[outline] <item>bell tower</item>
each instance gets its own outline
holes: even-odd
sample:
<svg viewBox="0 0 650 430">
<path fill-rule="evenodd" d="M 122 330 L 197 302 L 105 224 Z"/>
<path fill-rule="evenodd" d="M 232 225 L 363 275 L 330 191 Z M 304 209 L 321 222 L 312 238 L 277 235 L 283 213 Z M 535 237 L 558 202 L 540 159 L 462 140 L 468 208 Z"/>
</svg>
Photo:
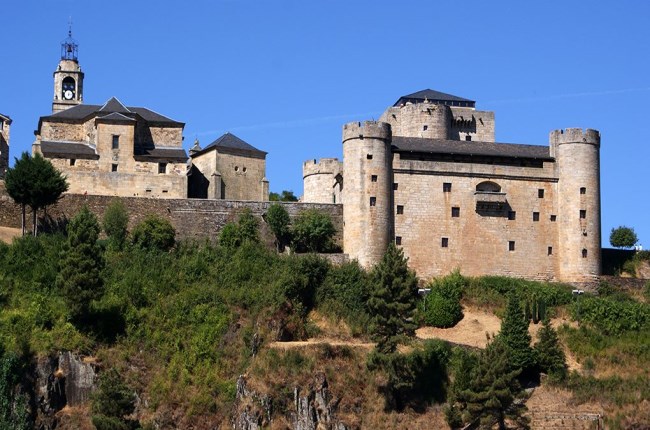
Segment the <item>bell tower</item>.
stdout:
<svg viewBox="0 0 650 430">
<path fill-rule="evenodd" d="M 71 23 L 70 24 L 68 36 L 61 44 L 61 57 L 54 75 L 54 94 L 52 106 L 52 113 L 56 113 L 77 105 L 81 104 L 83 100 L 83 81 L 84 75 L 78 63 L 78 43 L 72 38 Z"/>
</svg>

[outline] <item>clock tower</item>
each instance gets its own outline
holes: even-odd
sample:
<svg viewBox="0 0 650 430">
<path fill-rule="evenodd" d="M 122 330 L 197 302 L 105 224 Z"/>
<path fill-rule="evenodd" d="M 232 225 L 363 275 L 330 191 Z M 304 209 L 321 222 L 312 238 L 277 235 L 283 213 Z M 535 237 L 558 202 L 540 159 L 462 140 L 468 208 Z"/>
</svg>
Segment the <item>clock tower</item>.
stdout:
<svg viewBox="0 0 650 430">
<path fill-rule="evenodd" d="M 84 75 L 78 63 L 78 45 L 72 36 L 70 27 L 67 37 L 61 44 L 61 57 L 54 75 L 54 96 L 52 106 L 52 113 L 56 113 L 77 105 L 81 104 L 83 100 L 83 81 Z"/>
</svg>

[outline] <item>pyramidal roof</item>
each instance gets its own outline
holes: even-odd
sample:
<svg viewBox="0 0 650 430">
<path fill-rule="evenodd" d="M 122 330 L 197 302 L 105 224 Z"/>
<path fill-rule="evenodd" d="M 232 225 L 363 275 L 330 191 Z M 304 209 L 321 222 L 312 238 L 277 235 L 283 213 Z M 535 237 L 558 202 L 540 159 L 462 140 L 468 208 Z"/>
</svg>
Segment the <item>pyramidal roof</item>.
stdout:
<svg viewBox="0 0 650 430">
<path fill-rule="evenodd" d="M 212 149 L 219 149 L 232 150 L 238 152 L 244 152 L 252 154 L 265 155 L 267 153 L 256 148 L 229 132 L 227 132 L 208 145 L 204 148 L 193 155 L 201 154 L 209 151 Z"/>
<path fill-rule="evenodd" d="M 132 112 L 125 106 L 115 97 L 111 97 L 97 112 L 107 112 L 128 113 Z"/>
<path fill-rule="evenodd" d="M 443 104 L 451 106 L 468 107 L 475 107 L 475 101 L 461 97 L 433 90 L 429 89 L 425 89 L 411 94 L 400 97 L 394 106 L 400 106 L 408 102 L 413 103 L 421 103 L 426 100 L 433 103 Z"/>
</svg>

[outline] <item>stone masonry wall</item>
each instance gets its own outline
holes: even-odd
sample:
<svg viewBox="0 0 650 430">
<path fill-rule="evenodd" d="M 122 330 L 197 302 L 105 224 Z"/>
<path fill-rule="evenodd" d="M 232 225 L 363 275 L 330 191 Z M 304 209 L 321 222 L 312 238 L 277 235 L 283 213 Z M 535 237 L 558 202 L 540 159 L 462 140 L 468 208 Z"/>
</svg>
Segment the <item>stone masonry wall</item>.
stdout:
<svg viewBox="0 0 650 430">
<path fill-rule="evenodd" d="M 227 223 L 236 220 L 243 209 L 248 208 L 257 216 L 262 217 L 272 202 L 233 201 L 194 199 L 161 199 L 130 197 L 121 197 L 127 208 L 130 218 L 130 228 L 152 213 L 168 219 L 175 227 L 178 239 L 216 240 L 222 227 Z M 57 204 L 47 208 L 47 214 L 53 218 L 70 219 L 79 211 L 84 204 L 101 219 L 105 209 L 114 197 L 72 194 L 65 194 Z M 302 211 L 313 208 L 330 214 L 338 233 L 336 239 L 340 243 L 342 235 L 342 206 L 330 204 L 286 203 L 282 202 L 292 218 Z M 4 187 L 0 187 L 0 226 L 16 228 L 20 228 L 21 218 L 19 208 L 4 191 Z M 265 223 L 260 219 L 261 232 L 266 241 L 272 243 L 272 236 Z M 27 220 L 29 224 L 31 218 L 28 213 Z"/>
</svg>

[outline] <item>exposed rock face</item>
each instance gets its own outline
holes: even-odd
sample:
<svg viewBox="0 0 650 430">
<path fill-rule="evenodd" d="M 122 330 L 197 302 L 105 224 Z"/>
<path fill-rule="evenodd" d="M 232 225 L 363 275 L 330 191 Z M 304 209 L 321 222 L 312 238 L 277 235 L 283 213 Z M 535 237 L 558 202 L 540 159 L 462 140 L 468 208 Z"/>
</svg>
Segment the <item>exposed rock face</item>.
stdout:
<svg viewBox="0 0 650 430">
<path fill-rule="evenodd" d="M 260 394 L 248 389 L 245 376 L 241 375 L 237 380 L 236 389 L 236 396 L 238 407 L 233 422 L 233 429 L 238 430 L 258 430 L 267 425 L 271 422 L 272 407 L 270 396 Z"/>
<path fill-rule="evenodd" d="M 322 372 L 315 375 L 313 385 L 303 394 L 299 387 L 294 388 L 294 411 L 292 411 L 293 430 L 347 430 L 346 426 L 334 418 L 334 412 L 338 403 L 338 399 L 331 399 L 326 378 Z"/>
<path fill-rule="evenodd" d="M 73 406 L 79 405 L 88 401 L 91 394 L 95 387 L 96 372 L 92 364 L 84 363 L 81 358 L 69 352 L 62 352 L 55 356 L 49 356 L 38 359 L 35 366 L 34 385 L 35 420 L 37 428 L 41 430 L 50 430 L 56 428 L 57 421 L 54 415 L 66 405 Z"/>
</svg>

